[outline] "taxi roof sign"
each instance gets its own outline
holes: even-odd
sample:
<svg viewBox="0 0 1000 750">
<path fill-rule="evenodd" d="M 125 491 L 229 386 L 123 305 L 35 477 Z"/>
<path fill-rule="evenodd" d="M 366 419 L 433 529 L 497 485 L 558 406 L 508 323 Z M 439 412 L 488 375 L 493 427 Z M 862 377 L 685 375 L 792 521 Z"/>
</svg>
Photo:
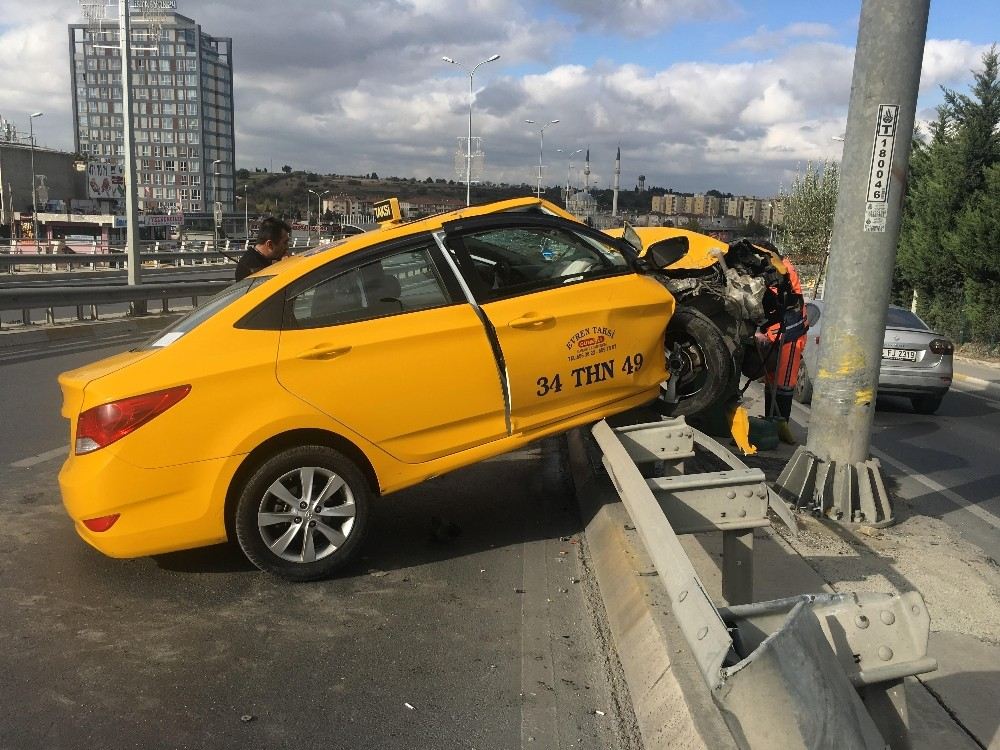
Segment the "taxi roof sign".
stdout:
<svg viewBox="0 0 1000 750">
<path fill-rule="evenodd" d="M 402 217 L 398 199 L 394 197 L 374 203 L 373 210 L 375 220 L 382 226 L 398 223 L 402 221 Z"/>
</svg>

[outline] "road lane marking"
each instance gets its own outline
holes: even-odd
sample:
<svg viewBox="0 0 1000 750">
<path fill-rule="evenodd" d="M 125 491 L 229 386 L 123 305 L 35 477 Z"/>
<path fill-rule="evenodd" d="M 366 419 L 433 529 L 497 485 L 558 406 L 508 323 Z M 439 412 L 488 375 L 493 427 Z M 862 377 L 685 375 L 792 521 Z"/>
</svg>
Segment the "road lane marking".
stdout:
<svg viewBox="0 0 1000 750">
<path fill-rule="evenodd" d="M 46 462 L 59 457 L 68 455 L 68 447 L 64 446 L 17 461 L 10 464 L 11 467 L 20 468 L 29 468 L 38 464 Z"/>
<path fill-rule="evenodd" d="M 989 403 L 1000 403 L 1000 394 L 987 388 L 973 390 L 969 390 L 967 386 L 960 388 L 953 382 L 951 390 Z M 992 396 L 986 394 L 997 394 Z"/>
<path fill-rule="evenodd" d="M 923 474 L 906 464 L 890 456 L 879 449 L 870 444 L 870 453 L 884 463 L 889 465 L 948 500 L 961 509 L 969 512 L 995 529 L 1000 531 L 1000 518 L 976 504 L 967 500 L 956 492 Z M 794 401 L 793 406 L 795 411 L 802 413 L 806 416 L 805 420 L 798 420 L 800 425 L 808 429 L 808 423 L 811 416 L 811 408 Z M 975 395 L 962 390 L 963 395 Z"/>
<path fill-rule="evenodd" d="M 878 458 L 881 462 L 886 463 L 903 472 L 908 476 L 933 491 L 941 495 L 962 509 L 967 511 L 1000 532 L 1000 518 L 976 504 L 969 501 L 954 491 L 921 473 L 904 463 L 889 456 L 882 450 L 872 447 L 871 451 L 872 455 Z"/>
</svg>

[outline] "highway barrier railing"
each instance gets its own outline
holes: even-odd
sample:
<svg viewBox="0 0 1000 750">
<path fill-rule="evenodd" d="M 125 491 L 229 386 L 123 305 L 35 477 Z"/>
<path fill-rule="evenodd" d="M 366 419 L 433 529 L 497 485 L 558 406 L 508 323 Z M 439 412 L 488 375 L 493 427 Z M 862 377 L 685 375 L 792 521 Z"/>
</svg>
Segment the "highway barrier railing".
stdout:
<svg viewBox="0 0 1000 750">
<path fill-rule="evenodd" d="M 49 244 L 43 242 L 37 247 L 32 243 L 0 245 L 0 271 L 14 272 L 28 268 L 32 270 L 53 271 L 63 268 L 123 268 L 128 266 L 128 257 L 124 247 L 99 244 L 60 243 L 56 241 Z M 185 266 L 186 265 L 235 262 L 249 246 L 249 242 L 226 240 L 215 245 L 210 241 L 167 241 L 144 243 L 140 250 L 140 256 L 143 264 Z M 295 237 L 290 244 L 290 252 L 295 253 L 334 241 L 337 237 L 306 241 Z"/>
<path fill-rule="evenodd" d="M 55 309 L 76 307 L 75 320 L 99 320 L 99 310 L 100 306 L 129 304 L 132 313 L 137 314 L 144 311 L 149 301 L 160 301 L 163 312 L 169 312 L 171 300 L 190 300 L 191 307 L 196 307 L 200 298 L 214 295 L 229 285 L 229 280 L 140 284 L 136 285 L 68 286 L 57 287 L 0 289 L 0 311 L 22 310 L 22 324 L 31 324 L 31 310 L 45 309 L 46 323 L 55 323 Z"/>
<path fill-rule="evenodd" d="M 908 747 L 906 701 L 902 678 L 936 670 L 936 662 L 926 654 L 931 619 L 921 596 L 916 590 L 899 595 L 875 593 L 818 593 L 760 602 L 753 599 L 753 531 L 769 524 L 768 512 L 774 513 L 793 530 L 796 524 L 787 506 L 765 482 L 761 470 L 749 468 L 728 449 L 679 418 L 615 428 L 602 421 L 591 429 L 603 464 L 652 563 L 666 601 L 714 703 L 739 748 L 822 749 Z M 728 607 L 713 604 L 678 535 L 715 532 L 723 534 L 722 588 Z M 688 473 L 684 461 L 694 457 L 696 447 L 729 467 L 725 470 Z"/>
</svg>

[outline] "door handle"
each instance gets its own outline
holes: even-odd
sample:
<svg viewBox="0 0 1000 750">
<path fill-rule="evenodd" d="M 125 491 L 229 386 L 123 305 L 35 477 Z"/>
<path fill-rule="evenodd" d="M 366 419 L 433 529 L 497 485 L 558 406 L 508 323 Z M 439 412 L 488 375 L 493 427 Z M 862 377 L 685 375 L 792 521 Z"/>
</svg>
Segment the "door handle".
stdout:
<svg viewBox="0 0 1000 750">
<path fill-rule="evenodd" d="M 345 354 L 351 351 L 352 347 L 348 345 L 346 346 L 322 345 L 322 344 L 307 350 L 299 355 L 298 358 L 312 360 L 329 360 Z"/>
<path fill-rule="evenodd" d="M 555 322 L 555 316 L 546 316 L 531 314 L 530 313 L 509 322 L 510 328 L 523 329 L 539 329 Z"/>
</svg>

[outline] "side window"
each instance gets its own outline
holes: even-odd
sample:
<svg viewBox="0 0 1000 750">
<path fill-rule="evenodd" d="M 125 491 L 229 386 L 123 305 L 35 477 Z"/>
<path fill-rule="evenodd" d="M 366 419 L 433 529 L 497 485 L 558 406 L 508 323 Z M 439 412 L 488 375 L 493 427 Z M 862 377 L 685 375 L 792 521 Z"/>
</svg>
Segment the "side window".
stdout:
<svg viewBox="0 0 1000 750">
<path fill-rule="evenodd" d="M 451 300 L 426 247 L 405 251 L 347 270 L 300 293 L 291 302 L 291 316 L 286 325 L 297 328 L 323 327 L 410 312 L 450 304 Z"/>
<path fill-rule="evenodd" d="M 488 297 L 494 299 L 559 286 L 563 284 L 618 273 L 627 269 L 627 260 L 615 246 L 563 228 L 541 227 L 512 227 L 484 230 L 464 236 L 462 242 L 483 285 L 489 290 Z"/>
</svg>

